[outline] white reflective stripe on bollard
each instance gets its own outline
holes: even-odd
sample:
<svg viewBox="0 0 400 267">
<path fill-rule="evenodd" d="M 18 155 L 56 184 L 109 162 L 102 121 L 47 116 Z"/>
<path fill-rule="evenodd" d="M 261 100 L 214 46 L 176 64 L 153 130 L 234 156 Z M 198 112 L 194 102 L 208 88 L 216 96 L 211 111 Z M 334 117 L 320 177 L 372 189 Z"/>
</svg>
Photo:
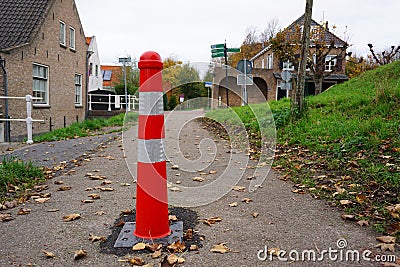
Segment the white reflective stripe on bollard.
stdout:
<svg viewBox="0 0 400 267">
<path fill-rule="evenodd" d="M 138 162 L 147 163 L 153 163 L 162 162 L 166 160 L 164 151 L 163 142 L 164 139 L 152 139 L 150 140 L 138 139 Z"/>
<path fill-rule="evenodd" d="M 163 100 L 163 92 L 140 92 L 139 95 L 139 115 L 159 115 L 164 113 Z"/>
</svg>

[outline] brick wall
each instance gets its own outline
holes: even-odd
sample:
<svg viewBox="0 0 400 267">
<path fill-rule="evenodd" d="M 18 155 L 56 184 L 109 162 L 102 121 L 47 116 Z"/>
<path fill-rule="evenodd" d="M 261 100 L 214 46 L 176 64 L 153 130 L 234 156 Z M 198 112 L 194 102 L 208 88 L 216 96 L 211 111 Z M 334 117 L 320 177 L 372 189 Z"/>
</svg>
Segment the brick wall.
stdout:
<svg viewBox="0 0 400 267">
<path fill-rule="evenodd" d="M 9 96 L 24 96 L 28 94 L 32 95 L 33 78 L 32 77 L 32 67 L 34 62 L 49 67 L 49 106 L 43 107 L 34 107 L 32 113 L 32 118 L 45 120 L 44 124 L 35 122 L 33 132 L 35 134 L 46 132 L 50 130 L 50 117 L 53 125 L 53 129 L 59 128 L 64 126 L 64 116 L 67 126 L 77 120 L 82 121 L 85 116 L 86 94 L 86 56 L 87 46 L 81 23 L 76 8 L 74 0 L 56 0 L 32 42 L 28 45 L 13 50 L 8 54 L 0 55 L 8 61 L 6 66 L 9 80 Z M 13 118 L 26 118 L 26 105 L 24 100 L 9 100 L 9 115 Z M 12 140 L 19 139 L 26 136 L 26 124 L 22 122 L 11 122 L 11 136 Z M 75 105 L 75 74 L 82 74 L 82 107 L 76 107 Z M 60 46 L 59 37 L 60 28 L 59 24 L 61 19 L 66 25 L 66 41 L 67 47 Z M 75 28 L 75 51 L 71 50 L 68 46 L 69 42 L 69 27 Z"/>
</svg>

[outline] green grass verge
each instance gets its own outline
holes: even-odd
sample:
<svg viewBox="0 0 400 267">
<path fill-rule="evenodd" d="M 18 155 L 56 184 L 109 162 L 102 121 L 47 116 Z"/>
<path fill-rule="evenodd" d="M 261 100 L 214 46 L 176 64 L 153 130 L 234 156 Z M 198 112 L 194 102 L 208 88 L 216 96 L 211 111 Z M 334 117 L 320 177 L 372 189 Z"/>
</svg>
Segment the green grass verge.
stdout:
<svg viewBox="0 0 400 267">
<path fill-rule="evenodd" d="M 389 234 L 400 236 L 400 212 L 393 209 L 400 201 L 400 61 L 363 73 L 362 75 L 347 82 L 333 87 L 318 96 L 312 96 L 307 99 L 308 109 L 304 117 L 294 122 L 290 120 L 289 100 L 269 102 L 277 129 L 277 153 L 274 168 L 283 172 L 282 176 L 300 184 L 295 192 L 303 193 L 308 192 L 317 197 L 327 199 L 340 208 L 349 215 L 354 215 L 354 220 L 370 220 L 375 229 L 384 229 Z M 232 108 L 240 117 L 248 131 L 250 138 L 257 137 L 264 112 L 257 111 L 265 107 L 265 103 L 249 106 Z M 218 110 L 207 113 L 208 116 L 220 122 L 225 121 L 230 123 L 231 110 Z M 251 111 L 257 114 L 258 120 Z"/>
<path fill-rule="evenodd" d="M 60 128 L 47 133 L 46 133 L 33 137 L 34 142 L 42 142 L 55 141 L 87 136 L 95 134 L 97 130 L 98 131 L 105 127 L 109 127 L 118 126 L 122 127 L 127 121 L 131 122 L 136 121 L 137 117 L 137 113 L 132 112 L 127 114 L 129 115 L 125 119 L 125 113 L 123 113 L 113 117 L 105 119 L 101 118 L 88 120 L 81 122 L 74 123 L 69 126 L 65 128 Z"/>
<path fill-rule="evenodd" d="M 19 192 L 24 192 L 24 190 L 31 188 L 36 184 L 45 181 L 45 176 L 42 168 L 38 167 L 34 165 L 30 162 L 24 162 L 17 160 L 14 158 L 8 158 L 4 157 L 0 165 L 0 200 L 8 196 L 6 193 L 15 194 Z"/>
</svg>

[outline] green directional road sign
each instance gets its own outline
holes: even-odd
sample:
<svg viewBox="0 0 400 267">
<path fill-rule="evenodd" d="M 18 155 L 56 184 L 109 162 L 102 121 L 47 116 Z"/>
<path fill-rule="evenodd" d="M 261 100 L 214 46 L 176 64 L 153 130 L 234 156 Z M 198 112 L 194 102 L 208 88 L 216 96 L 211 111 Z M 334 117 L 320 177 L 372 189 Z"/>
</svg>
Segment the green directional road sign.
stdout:
<svg viewBox="0 0 400 267">
<path fill-rule="evenodd" d="M 241 52 L 241 49 L 239 48 L 228 48 L 227 51 L 228 52 L 234 53 L 239 52 Z"/>
<path fill-rule="evenodd" d="M 220 52 L 222 53 L 212 53 L 212 58 L 220 57 L 224 57 L 224 52 Z"/>
<path fill-rule="evenodd" d="M 214 53 L 219 53 L 224 52 L 224 48 L 215 48 L 217 49 L 212 49 L 211 52 Z"/>
<path fill-rule="evenodd" d="M 213 44 L 215 45 L 211 45 L 211 49 L 224 48 L 224 44 Z"/>
</svg>

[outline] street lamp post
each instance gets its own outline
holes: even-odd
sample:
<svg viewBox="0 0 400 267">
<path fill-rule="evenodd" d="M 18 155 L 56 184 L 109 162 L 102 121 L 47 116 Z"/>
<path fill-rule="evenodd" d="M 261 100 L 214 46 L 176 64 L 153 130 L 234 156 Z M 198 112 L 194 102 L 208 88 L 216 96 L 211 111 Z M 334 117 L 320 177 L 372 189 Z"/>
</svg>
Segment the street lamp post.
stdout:
<svg viewBox="0 0 400 267">
<path fill-rule="evenodd" d="M 131 63 L 131 57 L 127 57 L 123 58 L 119 58 L 119 63 L 122 63 L 124 68 L 124 86 L 125 100 L 126 112 L 129 111 L 128 100 L 127 88 L 126 73 L 126 65 L 127 63 Z"/>
</svg>

